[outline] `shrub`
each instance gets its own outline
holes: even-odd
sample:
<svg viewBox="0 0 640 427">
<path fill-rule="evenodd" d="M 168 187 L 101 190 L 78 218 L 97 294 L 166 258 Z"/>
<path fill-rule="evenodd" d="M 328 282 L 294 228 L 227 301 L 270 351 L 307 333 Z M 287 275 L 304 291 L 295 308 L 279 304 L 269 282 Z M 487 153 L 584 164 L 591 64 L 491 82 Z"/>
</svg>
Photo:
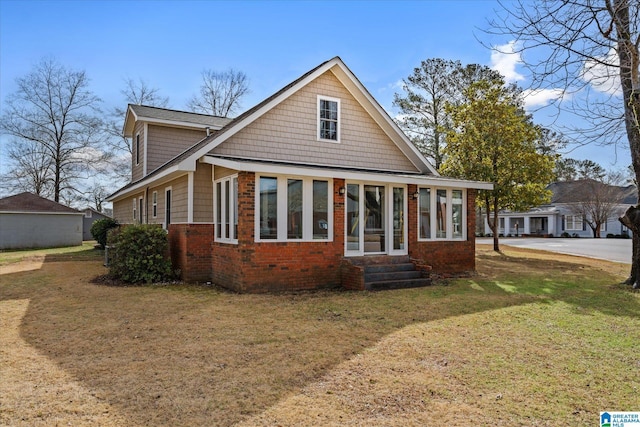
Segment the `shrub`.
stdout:
<svg viewBox="0 0 640 427">
<path fill-rule="evenodd" d="M 166 232 L 156 225 L 144 224 L 124 227 L 109 234 L 109 245 L 113 246 L 113 256 L 109 265 L 111 277 L 130 283 L 147 283 L 158 282 L 172 279 L 174 276 L 170 262 L 167 258 L 168 248 L 168 238 Z"/>
<path fill-rule="evenodd" d="M 570 236 L 571 235 L 567 232 L 563 232 L 561 235 L 562 238 L 569 238 Z"/>
<path fill-rule="evenodd" d="M 90 231 L 93 237 L 98 243 L 103 250 L 107 243 L 107 235 L 109 230 L 118 227 L 119 223 L 115 219 L 109 218 L 104 218 L 95 221 L 92 225 Z"/>
</svg>

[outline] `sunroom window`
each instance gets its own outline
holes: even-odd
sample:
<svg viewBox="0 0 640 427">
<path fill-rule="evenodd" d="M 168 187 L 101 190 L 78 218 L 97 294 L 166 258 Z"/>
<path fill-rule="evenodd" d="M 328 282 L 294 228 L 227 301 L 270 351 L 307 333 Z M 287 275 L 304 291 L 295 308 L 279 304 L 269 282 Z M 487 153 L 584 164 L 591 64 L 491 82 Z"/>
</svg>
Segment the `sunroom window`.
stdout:
<svg viewBox="0 0 640 427">
<path fill-rule="evenodd" d="M 466 238 L 466 210 L 465 197 L 466 193 L 462 190 L 458 189 L 426 188 L 419 188 L 418 213 L 418 240 L 444 239 L 449 240 L 462 240 Z"/>
<path fill-rule="evenodd" d="M 308 241 L 329 239 L 329 231 L 332 227 L 332 209 L 329 203 L 329 190 L 331 183 L 327 180 L 315 180 L 308 178 L 297 178 L 260 176 L 258 182 L 259 194 L 256 199 L 256 236 L 265 241 L 293 241 L 297 240 Z"/>
<path fill-rule="evenodd" d="M 237 242 L 237 222 L 238 185 L 237 176 L 232 176 L 224 179 L 220 180 L 215 183 L 215 216 L 214 220 L 215 224 L 215 237 L 217 241 Z"/>
</svg>

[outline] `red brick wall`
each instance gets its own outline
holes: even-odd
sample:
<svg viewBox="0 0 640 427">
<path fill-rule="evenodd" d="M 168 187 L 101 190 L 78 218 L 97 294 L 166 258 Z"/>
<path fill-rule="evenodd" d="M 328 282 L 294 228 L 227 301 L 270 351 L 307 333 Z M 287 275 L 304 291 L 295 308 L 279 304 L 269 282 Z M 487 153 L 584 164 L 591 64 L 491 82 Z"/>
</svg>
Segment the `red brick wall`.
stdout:
<svg viewBox="0 0 640 427">
<path fill-rule="evenodd" d="M 475 270 L 475 204 L 476 190 L 469 189 L 467 193 L 467 241 L 418 241 L 417 201 L 410 197 L 408 205 L 409 229 L 409 254 L 411 258 L 422 260 L 427 264 L 433 266 L 433 273 L 460 273 Z M 408 195 L 414 194 L 417 189 L 417 185 L 408 185 Z"/>
<path fill-rule="evenodd" d="M 213 224 L 169 224 L 169 238 L 170 254 L 173 267 L 180 270 L 182 280 L 189 282 L 203 282 L 212 280 L 212 256 Z"/>
<path fill-rule="evenodd" d="M 339 189 L 345 185 L 343 179 L 334 179 L 334 199 L 333 242 L 255 242 L 255 174 L 241 171 L 238 176 L 238 228 L 238 244 L 213 242 L 214 225 L 210 224 L 171 224 L 169 229 L 170 251 L 174 268 L 179 268 L 185 281 L 212 281 L 224 287 L 241 292 L 259 292 L 310 289 L 343 285 L 355 289 L 363 288 L 359 278 L 344 269 L 343 263 L 344 247 L 344 195 L 339 195 Z M 411 258 L 422 260 L 433 267 L 433 273 L 457 273 L 475 270 L 475 190 L 467 190 L 467 241 L 441 241 L 419 242 L 417 238 L 417 201 L 410 197 L 408 201 L 409 241 L 409 254 Z M 416 185 L 409 185 L 408 194 L 412 195 L 416 190 Z"/>
<path fill-rule="evenodd" d="M 214 243 L 213 268 L 213 280 L 220 285 L 241 292 L 261 292 L 290 290 L 313 289 L 340 285 L 340 268 L 344 247 L 344 196 L 339 195 L 339 188 L 345 184 L 343 180 L 334 179 L 334 239 L 331 243 L 326 241 L 308 242 L 255 242 L 255 175 L 251 173 L 240 173 L 238 177 L 238 200 L 239 204 L 238 245 L 218 243 Z"/>
</svg>

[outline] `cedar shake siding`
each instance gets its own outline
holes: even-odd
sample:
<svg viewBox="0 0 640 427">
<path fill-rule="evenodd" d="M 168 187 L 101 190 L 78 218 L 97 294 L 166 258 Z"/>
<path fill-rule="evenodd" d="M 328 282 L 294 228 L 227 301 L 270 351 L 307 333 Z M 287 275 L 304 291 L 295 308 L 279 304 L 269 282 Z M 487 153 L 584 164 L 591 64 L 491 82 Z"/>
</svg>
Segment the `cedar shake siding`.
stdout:
<svg viewBox="0 0 640 427">
<path fill-rule="evenodd" d="M 308 164 L 314 164 L 363 169 L 417 172 L 416 168 L 382 130 L 331 72 L 327 72 L 304 87 L 218 147 L 214 149 L 212 154 L 224 156 Z M 341 112 L 339 121 L 340 143 L 319 141 L 317 137 L 318 115 L 317 107 L 318 95 L 340 99 Z"/>
<path fill-rule="evenodd" d="M 202 130 L 185 129 L 148 124 L 148 142 L 147 173 L 151 172 L 195 144 L 206 136 L 206 132 Z"/>
</svg>

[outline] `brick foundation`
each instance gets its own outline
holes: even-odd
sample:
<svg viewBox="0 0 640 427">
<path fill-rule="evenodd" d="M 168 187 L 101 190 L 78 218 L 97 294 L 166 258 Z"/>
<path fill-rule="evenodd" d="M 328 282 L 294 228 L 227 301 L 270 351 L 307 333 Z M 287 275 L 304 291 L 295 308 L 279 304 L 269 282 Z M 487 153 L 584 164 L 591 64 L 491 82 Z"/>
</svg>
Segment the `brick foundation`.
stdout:
<svg viewBox="0 0 640 427">
<path fill-rule="evenodd" d="M 348 289 L 364 289 L 364 279 L 362 273 L 344 261 L 344 195 L 339 195 L 339 189 L 345 185 L 343 179 L 334 179 L 333 196 L 334 200 L 333 241 L 293 242 L 255 242 L 255 174 L 241 171 L 238 176 L 238 244 L 213 242 L 214 224 L 171 224 L 169 229 L 170 253 L 174 268 L 179 268 L 185 281 L 211 281 L 226 288 L 241 292 L 255 293 L 277 291 L 303 290 L 342 286 Z M 417 200 L 408 198 L 408 241 L 409 255 L 414 263 L 429 272 L 442 275 L 475 271 L 475 190 L 467 190 L 467 241 L 417 241 Z M 409 185 L 407 194 L 413 194 L 418 188 L 414 185 Z"/>
<path fill-rule="evenodd" d="M 433 273 L 442 274 L 462 273 L 475 271 L 475 206 L 476 190 L 471 189 L 467 190 L 467 240 L 463 241 L 418 241 L 417 199 L 409 198 L 408 210 L 409 224 L 409 254 L 412 259 L 419 260 L 432 267 Z M 408 185 L 408 193 L 413 194 L 417 189 L 417 185 Z"/>
<path fill-rule="evenodd" d="M 168 234 L 171 260 L 174 269 L 179 269 L 182 280 L 189 282 L 200 282 L 211 281 L 212 277 L 212 256 L 213 224 L 170 224 Z"/>
</svg>

